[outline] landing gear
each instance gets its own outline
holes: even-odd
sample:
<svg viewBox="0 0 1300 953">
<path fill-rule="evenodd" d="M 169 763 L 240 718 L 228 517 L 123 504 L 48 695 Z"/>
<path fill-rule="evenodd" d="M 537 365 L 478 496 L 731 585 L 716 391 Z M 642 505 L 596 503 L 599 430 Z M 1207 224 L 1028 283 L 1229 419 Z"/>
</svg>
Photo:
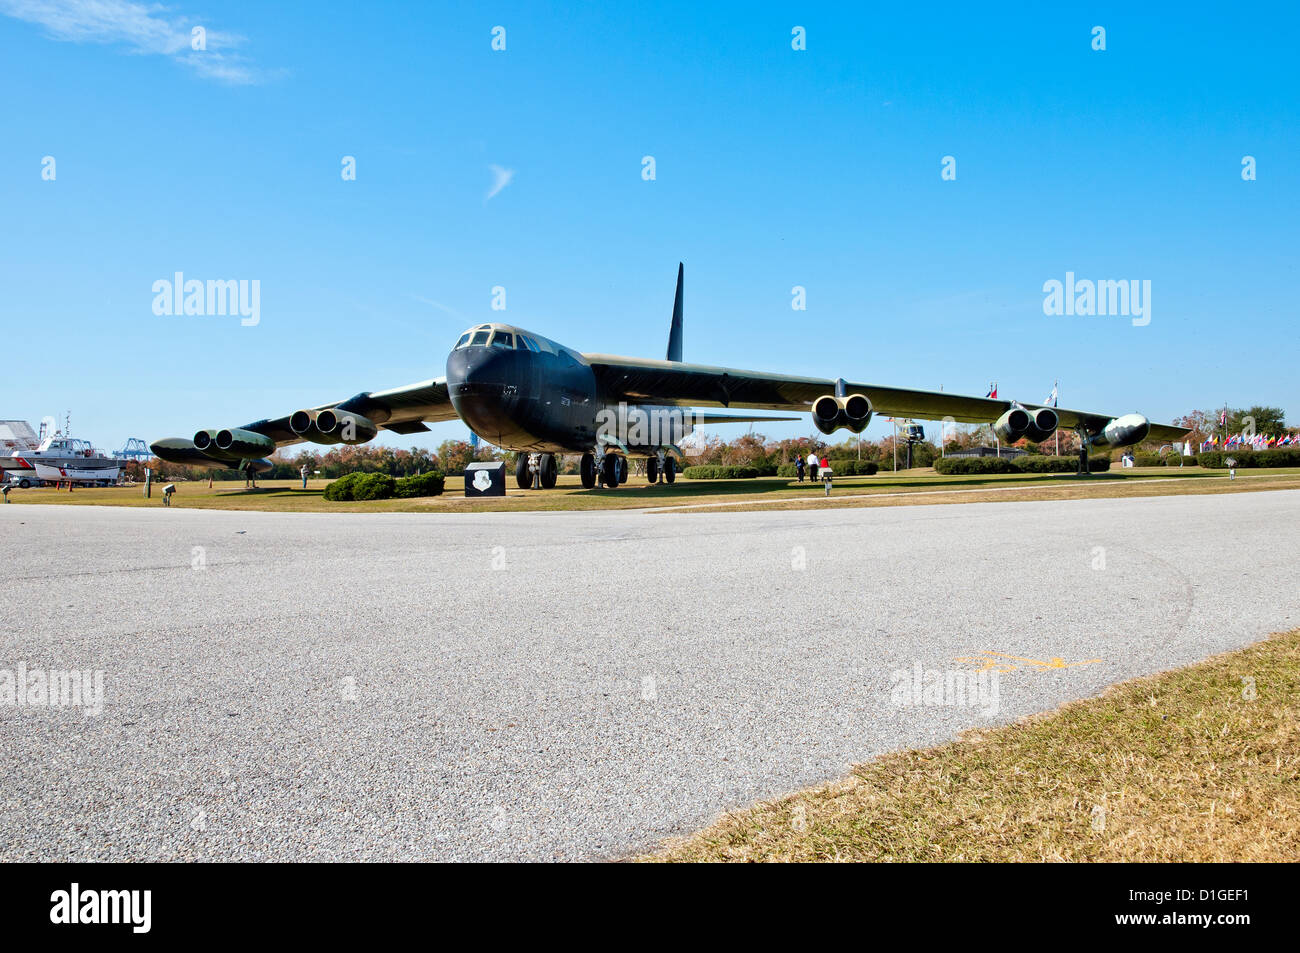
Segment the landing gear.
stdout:
<svg viewBox="0 0 1300 953">
<path fill-rule="evenodd" d="M 516 459 L 515 475 L 517 484 L 520 489 L 538 488 L 543 489 L 551 489 L 556 486 L 558 479 L 558 466 L 554 454 L 528 453 L 520 452 Z"/>
<path fill-rule="evenodd" d="M 670 456 L 664 460 L 663 467 L 663 478 L 666 483 L 671 484 L 675 483 L 676 469 L 676 459 Z"/>
<path fill-rule="evenodd" d="M 620 467 L 620 462 L 623 458 L 613 453 L 606 453 L 603 458 L 601 469 L 601 483 L 610 488 L 616 488 L 620 482 L 620 476 L 625 475 L 625 463 Z"/>
<path fill-rule="evenodd" d="M 649 457 L 646 462 L 646 477 L 648 483 L 653 484 L 658 483 L 659 471 L 659 460 L 655 457 Z"/>
<path fill-rule="evenodd" d="M 616 456 L 617 464 L 617 482 L 620 484 L 626 484 L 628 480 L 629 470 L 628 460 L 625 456 L 619 455 Z"/>
<path fill-rule="evenodd" d="M 582 455 L 580 463 L 580 474 L 581 484 L 584 489 L 591 489 L 595 487 L 597 479 L 597 471 L 595 455 L 589 452 Z"/>
</svg>

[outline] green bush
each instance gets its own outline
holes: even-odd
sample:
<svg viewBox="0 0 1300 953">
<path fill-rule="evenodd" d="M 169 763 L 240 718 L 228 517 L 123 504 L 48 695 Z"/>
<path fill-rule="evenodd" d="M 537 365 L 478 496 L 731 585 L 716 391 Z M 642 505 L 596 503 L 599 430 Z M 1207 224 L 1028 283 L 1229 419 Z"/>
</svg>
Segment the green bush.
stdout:
<svg viewBox="0 0 1300 953">
<path fill-rule="evenodd" d="M 354 472 L 333 481 L 324 489 L 324 499 L 331 501 L 363 501 L 395 498 L 408 498 L 439 495 L 443 492 L 445 481 L 444 475 L 438 471 L 432 471 L 422 474 L 396 479 L 385 474 Z"/>
<path fill-rule="evenodd" d="M 445 480 L 444 475 L 438 471 L 431 471 L 426 473 L 397 479 L 394 496 L 398 498 L 410 498 L 440 495 L 444 491 Z"/>
<path fill-rule="evenodd" d="M 761 475 L 759 467 L 724 466 L 720 465 L 698 465 L 685 468 L 681 473 L 685 478 L 696 480 L 723 479 L 752 479 Z"/>
<path fill-rule="evenodd" d="M 1235 460 L 1238 468 L 1259 468 L 1292 467 L 1300 466 L 1300 449 L 1286 448 L 1256 451 L 1248 449 L 1212 450 L 1199 453 L 1196 458 L 1198 465 L 1209 468 L 1220 469 L 1226 468 L 1225 458 L 1231 458 Z"/>
<path fill-rule="evenodd" d="M 944 457 L 935 461 L 935 468 L 938 473 L 952 475 L 1011 473 L 1075 473 L 1078 468 L 1077 456 L 1049 456 L 1032 454 L 1010 460 L 998 457 Z M 1089 461 L 1090 472 L 1104 472 L 1110 469 L 1110 459 L 1104 456 L 1092 456 Z"/>
<path fill-rule="evenodd" d="M 363 475 L 352 487 L 353 500 L 360 501 L 379 500 L 392 498 L 396 489 L 396 480 L 386 474 L 373 473 Z"/>
<path fill-rule="evenodd" d="M 879 468 L 876 461 L 867 460 L 859 461 L 855 459 L 833 459 L 829 461 L 836 476 L 860 475 L 873 475 L 877 473 Z M 798 477 L 795 463 L 781 465 L 777 470 L 776 476 L 794 479 Z M 808 471 L 805 467 L 805 476 Z"/>
<path fill-rule="evenodd" d="M 326 487 L 323 494 L 324 499 L 330 501 L 350 501 L 354 499 L 353 493 L 356 482 L 364 476 L 361 472 L 348 474 L 329 483 Z"/>
<path fill-rule="evenodd" d="M 879 471 L 879 464 L 873 460 L 861 460 L 844 458 L 828 460 L 835 476 L 874 475 Z"/>
<path fill-rule="evenodd" d="M 1076 473 L 1078 468 L 1078 458 L 1074 456 L 1060 456 L 1028 455 L 1010 461 L 1016 471 L 1025 472 Z M 1107 471 L 1110 467 L 1109 457 L 1095 456 L 1090 458 L 1089 465 L 1091 473 Z"/>
<path fill-rule="evenodd" d="M 1009 460 L 998 457 L 942 457 L 935 461 L 935 468 L 938 473 L 948 475 L 987 474 L 1017 472 Z"/>
</svg>

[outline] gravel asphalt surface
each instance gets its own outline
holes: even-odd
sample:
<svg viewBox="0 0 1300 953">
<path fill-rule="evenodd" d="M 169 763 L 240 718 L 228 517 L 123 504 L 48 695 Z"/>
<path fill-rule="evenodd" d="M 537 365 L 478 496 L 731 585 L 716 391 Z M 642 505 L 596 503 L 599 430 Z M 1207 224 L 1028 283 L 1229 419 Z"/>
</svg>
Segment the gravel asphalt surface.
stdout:
<svg viewBox="0 0 1300 953">
<path fill-rule="evenodd" d="M 703 825 L 723 810 L 842 775 L 848 765 L 891 749 L 939 743 L 970 726 L 1004 722 L 1097 692 L 1121 679 L 1164 670 L 1300 625 L 1300 492 L 1257 492 L 1234 495 L 704 514 L 615 512 L 434 515 L 297 514 L 29 505 L 0 505 L 0 618 L 0 859 L 321 859 L 400 860 L 617 859 Z M 974 672 L 984 657 L 999 662 L 997 714 L 982 706 L 900 703 L 896 671 Z M 5 699 L 4 683 L 64 669 L 103 671 L 102 711 Z"/>
</svg>

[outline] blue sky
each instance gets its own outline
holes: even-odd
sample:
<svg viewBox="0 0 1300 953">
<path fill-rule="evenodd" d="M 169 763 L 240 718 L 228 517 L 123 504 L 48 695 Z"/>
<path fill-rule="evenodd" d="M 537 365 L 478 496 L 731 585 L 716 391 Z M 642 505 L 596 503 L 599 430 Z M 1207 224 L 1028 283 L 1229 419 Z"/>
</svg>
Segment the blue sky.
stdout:
<svg viewBox="0 0 1300 953">
<path fill-rule="evenodd" d="M 1300 17 L 1293 5 L 1130 11 L 1125 4 L 1019 4 L 995 12 L 934 7 L 653 3 L 644 5 L 224 3 L 215 5 L 0 1 L 1 231 L 5 357 L 0 418 L 72 414 L 74 432 L 106 446 L 224 426 L 439 375 L 462 328 L 496 317 L 584 350 L 663 357 L 677 261 L 685 260 L 687 360 L 982 395 L 995 378 L 1004 397 L 1041 401 L 1059 377 L 1062 406 L 1166 419 L 1221 402 L 1278 404 L 1300 419 L 1300 375 L 1295 374 L 1300 75 L 1293 64 Z M 260 280 L 260 324 L 242 328 L 237 318 L 155 316 L 151 285 L 179 270 L 190 278 Z M 1077 276 L 1152 281 L 1151 319 L 1043 315 L 1044 281 Z M 423 439 L 384 437 L 395 445 L 432 444 L 468 433 L 458 424 L 439 424 Z M 757 427 L 772 437 L 813 432 L 803 423 Z M 208 30 L 208 51 L 188 48 L 193 25 Z M 493 164 L 515 173 L 492 198 Z M 506 287 L 507 312 L 489 309 L 494 285 Z M 807 288 L 807 312 L 790 309 L 794 285 Z M 356 181 L 340 178 L 342 156 L 356 156 Z M 1258 180 L 1242 181 L 1244 155 L 1256 157 Z M 791 50 L 793 26 L 806 27 L 807 50 Z M 641 179 L 642 156 L 655 156 L 657 179 Z M 1091 49 L 1093 26 L 1106 27 L 1106 51 Z M 496 25 L 506 27 L 506 51 L 490 49 Z M 956 158 L 956 180 L 940 179 L 945 155 Z M 41 179 L 43 156 L 56 159 L 56 180 Z"/>
</svg>

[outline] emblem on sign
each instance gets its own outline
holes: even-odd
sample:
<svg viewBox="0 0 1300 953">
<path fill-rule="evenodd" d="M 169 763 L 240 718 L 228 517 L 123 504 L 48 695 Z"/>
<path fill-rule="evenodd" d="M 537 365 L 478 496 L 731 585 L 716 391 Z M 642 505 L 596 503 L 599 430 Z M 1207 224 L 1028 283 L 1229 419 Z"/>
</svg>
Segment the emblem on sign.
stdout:
<svg viewBox="0 0 1300 953">
<path fill-rule="evenodd" d="M 491 488 L 492 482 L 490 474 L 485 470 L 477 470 L 474 475 L 473 482 L 474 487 L 481 492 L 485 492 Z"/>
</svg>

